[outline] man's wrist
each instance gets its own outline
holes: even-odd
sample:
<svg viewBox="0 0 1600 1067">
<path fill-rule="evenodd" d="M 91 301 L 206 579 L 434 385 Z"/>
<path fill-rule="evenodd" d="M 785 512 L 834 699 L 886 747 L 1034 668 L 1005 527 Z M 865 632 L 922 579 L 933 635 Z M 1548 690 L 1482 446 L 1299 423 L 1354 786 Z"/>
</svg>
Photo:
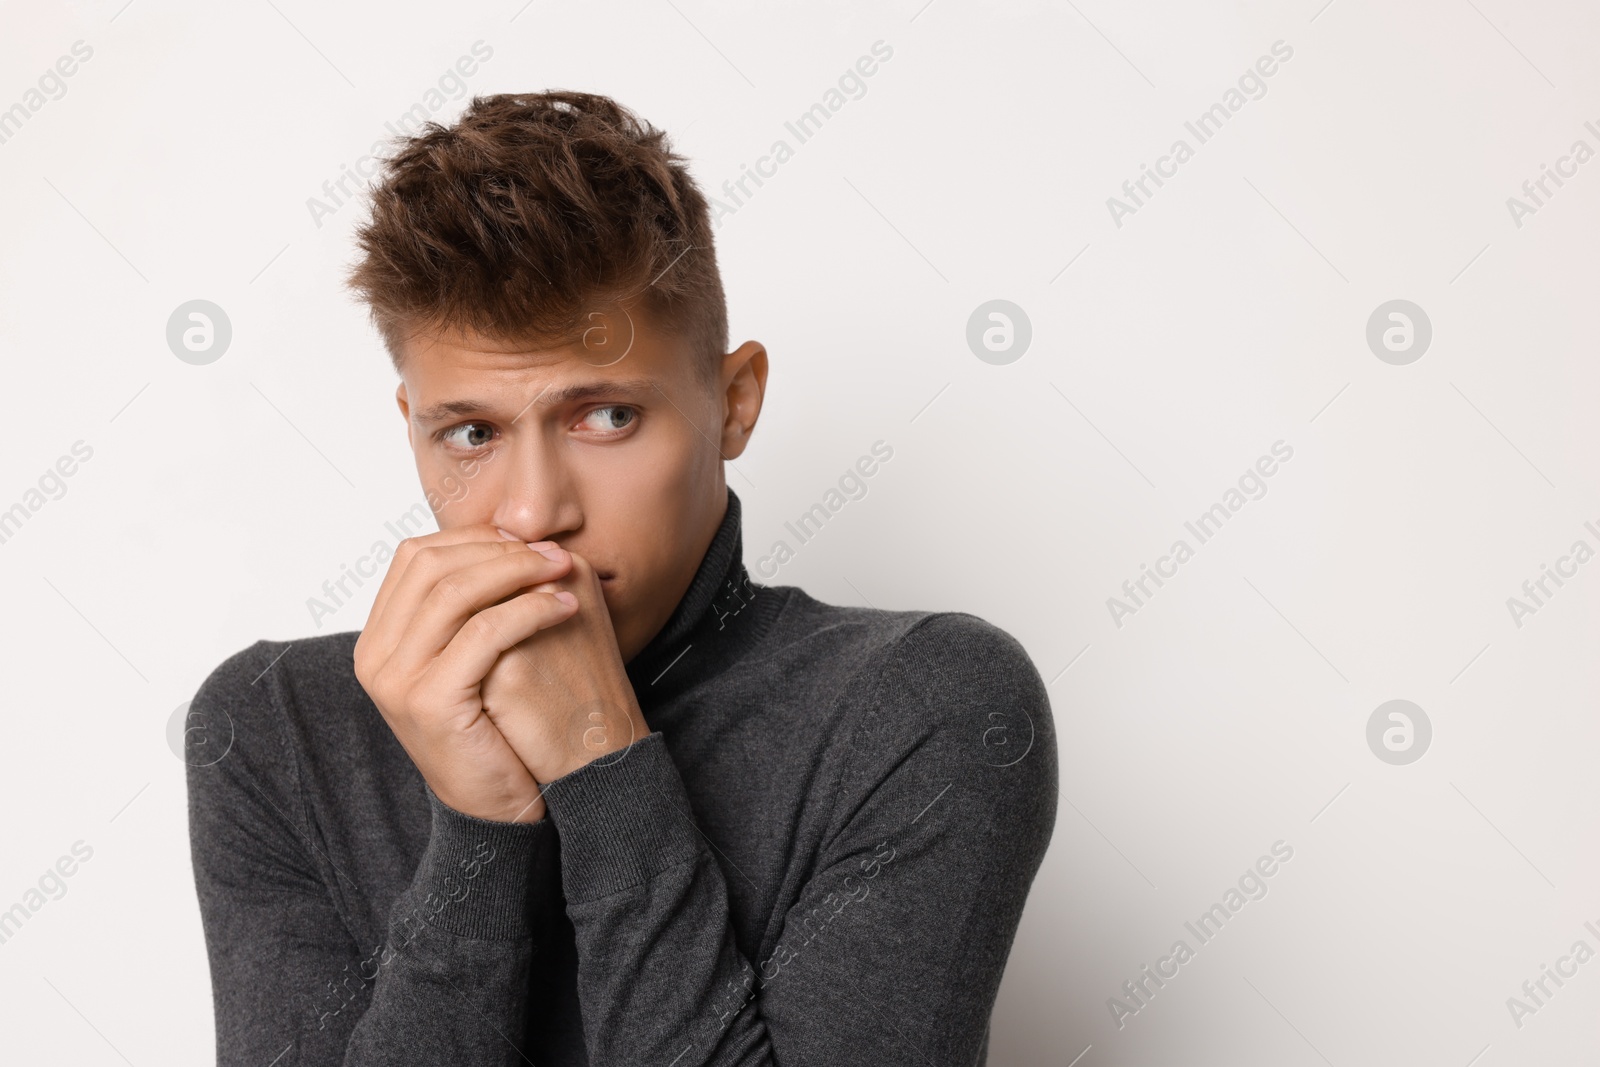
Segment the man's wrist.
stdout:
<svg viewBox="0 0 1600 1067">
<path fill-rule="evenodd" d="M 572 717 L 573 728 L 567 736 L 565 745 L 551 745 L 537 767 L 529 766 L 534 778 L 543 786 L 562 778 L 596 761 L 611 758 L 651 732 L 630 689 L 626 699 L 592 701 Z"/>
<path fill-rule="evenodd" d="M 396 926 L 413 920 L 462 937 L 489 940 L 512 940 L 532 935 L 534 874 L 539 863 L 554 862 L 554 828 L 548 819 L 527 823 L 500 822 L 483 819 L 451 808 L 425 785 L 430 811 L 430 837 L 412 881 L 410 914 L 394 918 Z"/>
<path fill-rule="evenodd" d="M 547 786 L 545 794 L 549 815 L 561 838 L 560 875 L 568 905 L 577 904 L 644 883 L 666 869 L 696 858 L 707 849 L 693 821 L 683 781 L 667 750 L 663 733 L 651 732 L 609 756 L 595 760 Z"/>
</svg>

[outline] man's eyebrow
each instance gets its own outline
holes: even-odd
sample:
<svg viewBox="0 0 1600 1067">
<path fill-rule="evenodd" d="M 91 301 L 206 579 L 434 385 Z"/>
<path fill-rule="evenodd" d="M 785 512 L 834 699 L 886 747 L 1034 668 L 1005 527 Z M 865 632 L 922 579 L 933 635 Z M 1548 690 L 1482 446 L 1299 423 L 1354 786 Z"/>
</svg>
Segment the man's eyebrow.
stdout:
<svg viewBox="0 0 1600 1067">
<path fill-rule="evenodd" d="M 646 377 L 576 383 L 558 388 L 546 389 L 538 394 L 514 416 L 513 420 L 527 410 L 535 402 L 549 406 L 610 397 L 626 397 L 648 392 L 655 388 L 655 381 Z M 428 425 L 463 416 L 493 416 L 500 410 L 497 405 L 473 399 L 463 399 L 438 402 L 414 413 L 414 420 L 421 425 Z"/>
<path fill-rule="evenodd" d="M 477 415 L 487 415 L 492 413 L 492 407 L 481 402 L 470 400 L 454 400 L 438 403 L 414 413 L 413 418 L 417 423 L 425 425 L 442 422 L 455 417 Z"/>
</svg>

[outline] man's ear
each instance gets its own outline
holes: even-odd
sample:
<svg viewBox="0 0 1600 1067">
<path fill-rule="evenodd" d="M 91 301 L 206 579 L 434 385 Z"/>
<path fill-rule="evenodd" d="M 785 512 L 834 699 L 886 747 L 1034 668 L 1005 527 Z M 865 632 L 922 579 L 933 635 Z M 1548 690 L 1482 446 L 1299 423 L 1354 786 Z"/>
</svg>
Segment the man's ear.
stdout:
<svg viewBox="0 0 1600 1067">
<path fill-rule="evenodd" d="M 399 410 L 406 425 L 406 435 L 408 443 L 411 443 L 411 426 L 409 416 L 409 401 L 405 385 L 402 381 L 397 387 L 396 399 Z"/>
<path fill-rule="evenodd" d="M 728 459 L 740 456 L 748 443 L 761 411 L 768 371 L 767 353 L 763 345 L 755 341 L 748 341 L 724 357 L 722 371 L 724 416 L 721 435 L 721 452 Z"/>
</svg>

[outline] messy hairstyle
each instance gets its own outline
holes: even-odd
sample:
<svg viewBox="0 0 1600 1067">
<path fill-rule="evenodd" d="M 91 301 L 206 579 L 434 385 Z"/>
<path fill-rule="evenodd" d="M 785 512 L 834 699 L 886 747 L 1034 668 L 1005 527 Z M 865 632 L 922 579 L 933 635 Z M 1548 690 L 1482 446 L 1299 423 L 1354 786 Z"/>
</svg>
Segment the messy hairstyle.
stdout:
<svg viewBox="0 0 1600 1067">
<path fill-rule="evenodd" d="M 602 94 L 556 91 L 475 97 L 452 127 L 429 122 L 386 158 L 373 188 L 371 218 L 356 230 L 362 256 L 350 271 L 346 284 L 365 302 L 397 371 L 403 370 L 403 343 L 419 331 L 473 331 L 497 343 L 555 347 L 578 342 L 592 322 L 590 313 L 642 305 L 658 325 L 688 339 L 701 383 L 714 383 L 728 339 L 726 304 L 714 252 L 708 204 L 663 133 Z"/>
</svg>

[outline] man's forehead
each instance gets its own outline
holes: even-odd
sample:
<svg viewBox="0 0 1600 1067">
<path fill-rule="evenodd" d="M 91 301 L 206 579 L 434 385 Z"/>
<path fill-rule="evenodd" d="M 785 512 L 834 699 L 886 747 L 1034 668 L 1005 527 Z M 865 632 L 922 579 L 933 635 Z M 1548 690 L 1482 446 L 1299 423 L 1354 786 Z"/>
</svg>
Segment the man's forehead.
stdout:
<svg viewBox="0 0 1600 1067">
<path fill-rule="evenodd" d="M 402 366 L 422 361 L 435 366 L 469 366 L 500 370 L 555 368 L 567 363 L 582 368 L 606 368 L 632 356 L 643 360 L 671 347 L 672 334 L 662 335 L 651 332 L 651 318 L 642 310 L 617 309 L 589 311 L 568 336 L 556 338 L 510 339 L 489 335 L 467 327 L 421 326 L 402 340 Z"/>
<path fill-rule="evenodd" d="M 404 344 L 404 354 L 408 362 L 414 358 L 440 364 L 463 363 L 479 363 L 534 367 L 556 365 L 571 359 L 582 350 L 581 339 L 576 338 L 563 341 L 523 341 L 499 339 L 473 331 L 464 330 L 436 331 L 417 331 Z"/>
</svg>

